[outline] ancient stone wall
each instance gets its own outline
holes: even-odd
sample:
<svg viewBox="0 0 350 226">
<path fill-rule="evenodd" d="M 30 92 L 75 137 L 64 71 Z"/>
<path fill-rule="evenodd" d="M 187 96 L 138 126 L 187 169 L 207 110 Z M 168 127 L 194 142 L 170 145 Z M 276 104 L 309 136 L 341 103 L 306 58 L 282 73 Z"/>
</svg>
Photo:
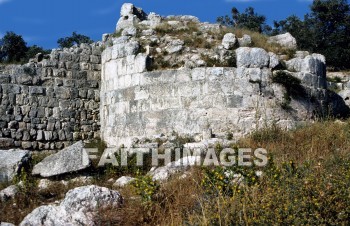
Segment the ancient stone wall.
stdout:
<svg viewBox="0 0 350 226">
<path fill-rule="evenodd" d="M 115 147 L 124 145 L 128 147 L 142 145 L 156 136 L 168 140 L 175 135 L 190 136 L 197 140 L 208 139 L 213 136 L 222 138 L 228 133 L 237 138 L 260 128 L 276 124 L 289 129 L 300 123 L 324 116 L 330 112 L 336 113 L 342 103 L 334 98 L 327 89 L 325 58 L 321 55 L 296 50 L 295 39 L 289 34 L 272 37 L 267 41 L 276 49 L 276 53 L 260 48 L 253 48 L 255 42 L 250 36 L 245 34 L 240 38 L 221 26 L 202 23 L 194 16 L 175 16 L 163 17 L 154 13 L 147 14 L 131 4 L 126 3 L 122 6 L 115 33 L 102 36 L 106 47 L 102 55 L 101 93 L 101 136 L 108 146 Z"/>
<path fill-rule="evenodd" d="M 142 53 L 137 54 L 137 46 L 132 39 L 122 37 L 115 40 L 115 44 L 104 51 L 102 57 L 101 114 L 101 135 L 109 146 L 125 145 L 129 147 L 136 144 L 140 140 L 161 134 L 170 136 L 175 133 L 181 135 L 189 135 L 199 140 L 207 138 L 209 129 L 217 136 L 224 136 L 228 131 L 237 137 L 246 134 L 256 129 L 276 123 L 284 127 L 292 127 L 301 121 L 308 120 L 313 117 L 316 110 L 321 108 L 322 101 L 326 99 L 325 70 L 324 60 L 317 55 L 297 58 L 292 61 L 288 62 L 288 67 L 294 67 L 290 74 L 301 79 L 306 95 L 298 100 L 292 100 L 290 104 L 291 111 L 282 108 L 286 92 L 285 87 L 272 82 L 273 72 L 270 66 L 273 62 L 270 55 L 262 49 L 254 48 L 240 48 L 236 50 L 238 67 L 204 67 L 191 69 L 185 68 L 157 71 L 148 71 L 148 57 Z M 318 101 L 312 103 L 312 96 L 317 97 Z"/>
<path fill-rule="evenodd" d="M 29 63 L 21 66 L 16 65 L 2 66 L 0 72 L 0 148 L 17 147 L 32 150 L 47 150 L 60 149 L 69 145 L 75 140 L 90 139 L 99 136 L 99 94 L 101 67 L 101 43 L 95 43 L 91 45 L 83 44 L 79 47 L 61 50 L 53 50 L 51 54 L 45 57 L 39 55 Z"/>
</svg>

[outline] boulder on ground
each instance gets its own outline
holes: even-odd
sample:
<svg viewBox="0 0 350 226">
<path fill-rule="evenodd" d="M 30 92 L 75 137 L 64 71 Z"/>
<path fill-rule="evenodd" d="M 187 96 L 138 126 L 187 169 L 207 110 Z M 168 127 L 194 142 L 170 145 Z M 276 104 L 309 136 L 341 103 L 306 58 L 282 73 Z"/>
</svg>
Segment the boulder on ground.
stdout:
<svg viewBox="0 0 350 226">
<path fill-rule="evenodd" d="M 178 173 L 184 172 L 189 169 L 192 166 L 200 165 L 201 160 L 201 156 L 188 156 L 190 157 L 185 157 L 178 160 L 170 163 L 165 166 L 151 169 L 152 170 L 148 173 L 152 178 L 152 180 L 157 181 L 165 181 L 169 179 L 172 176 Z"/>
<path fill-rule="evenodd" d="M 69 191 L 66 195 L 64 200 L 58 206 L 52 205 L 42 206 L 37 208 L 24 218 L 20 225 L 22 226 L 47 225 L 57 226 L 72 225 L 94 225 L 94 219 L 99 208 L 103 208 L 111 206 L 115 207 L 119 207 L 123 204 L 123 199 L 119 192 L 102 187 L 92 185 L 76 188 Z"/>
<path fill-rule="evenodd" d="M 16 185 L 12 185 L 8 187 L 1 191 L 0 192 L 0 201 L 4 202 L 5 201 L 9 199 L 11 199 L 15 197 L 15 196 L 18 192 L 18 187 Z"/>
<path fill-rule="evenodd" d="M 270 37 L 268 40 L 269 43 L 276 43 L 282 46 L 283 47 L 291 49 L 296 49 L 297 47 L 297 43 L 295 38 L 288 32 L 287 33 L 274 36 Z"/>
<path fill-rule="evenodd" d="M 129 184 L 135 180 L 135 178 L 127 176 L 123 176 L 118 179 L 116 181 L 113 185 L 113 186 L 118 187 L 123 187 L 127 185 L 128 184 Z"/>
<path fill-rule="evenodd" d="M 15 225 L 10 223 L 4 222 L 0 222 L 0 226 L 15 226 Z"/>
<path fill-rule="evenodd" d="M 55 154 L 51 155 L 47 157 L 41 162 L 34 166 L 32 173 L 34 175 L 39 175 L 43 177 L 50 177 L 60 175 L 67 173 L 76 172 L 88 168 L 90 165 L 90 160 L 88 154 L 84 148 L 83 142 L 80 141 L 62 150 Z"/>
<path fill-rule="evenodd" d="M 0 183 L 3 182 L 7 182 L 13 180 L 13 179 L 20 171 L 24 163 L 25 164 L 29 160 L 31 156 L 30 152 L 25 150 L 20 150 L 12 149 L 10 150 L 0 150 Z"/>
</svg>

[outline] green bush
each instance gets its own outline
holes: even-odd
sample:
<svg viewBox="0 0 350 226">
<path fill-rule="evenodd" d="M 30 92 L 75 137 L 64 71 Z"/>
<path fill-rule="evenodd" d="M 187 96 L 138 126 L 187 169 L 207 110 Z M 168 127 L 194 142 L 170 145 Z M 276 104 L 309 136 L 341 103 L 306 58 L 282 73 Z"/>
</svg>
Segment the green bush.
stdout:
<svg viewBox="0 0 350 226">
<path fill-rule="evenodd" d="M 276 72 L 275 72 L 272 78 L 272 82 L 279 84 L 285 87 L 288 95 L 291 97 L 296 97 L 305 96 L 305 91 L 301 84 L 301 80 L 300 79 L 295 77 L 290 73 L 286 71 L 278 71 Z"/>
<path fill-rule="evenodd" d="M 141 196 L 143 202 L 149 202 L 153 200 L 155 194 L 159 191 L 160 187 L 159 183 L 157 181 L 153 181 L 151 176 L 144 176 L 140 175 L 136 177 L 136 178 L 132 183 L 136 190 L 136 193 Z"/>
</svg>

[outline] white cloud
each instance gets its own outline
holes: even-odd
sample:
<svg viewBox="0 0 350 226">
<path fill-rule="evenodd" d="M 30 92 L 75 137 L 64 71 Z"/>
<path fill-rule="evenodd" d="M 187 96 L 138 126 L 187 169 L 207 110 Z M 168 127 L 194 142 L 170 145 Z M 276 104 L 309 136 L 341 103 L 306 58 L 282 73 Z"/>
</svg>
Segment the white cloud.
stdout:
<svg viewBox="0 0 350 226">
<path fill-rule="evenodd" d="M 0 5 L 8 2 L 13 1 L 11 0 L 0 0 Z"/>
</svg>

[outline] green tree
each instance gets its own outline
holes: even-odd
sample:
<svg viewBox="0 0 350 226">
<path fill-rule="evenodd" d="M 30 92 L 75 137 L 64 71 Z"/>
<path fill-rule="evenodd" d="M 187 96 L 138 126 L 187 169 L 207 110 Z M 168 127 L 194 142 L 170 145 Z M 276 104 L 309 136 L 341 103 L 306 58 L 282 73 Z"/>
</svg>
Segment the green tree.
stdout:
<svg viewBox="0 0 350 226">
<path fill-rule="evenodd" d="M 275 20 L 273 33 L 279 33 L 290 32 L 297 40 L 299 48 L 314 52 L 318 52 L 326 56 L 328 65 L 332 66 L 337 69 L 350 68 L 350 7 L 346 0 L 314 0 L 311 6 L 311 14 L 306 14 L 303 21 L 295 16 L 291 16 L 284 20 L 277 22 Z"/>
<path fill-rule="evenodd" d="M 20 62 L 22 58 L 26 56 L 27 49 L 26 43 L 23 39 L 21 35 L 18 35 L 13 32 L 7 32 L 4 37 L 0 40 L 0 62 Z"/>
<path fill-rule="evenodd" d="M 217 18 L 217 22 L 223 25 L 227 26 L 231 26 L 237 28 L 242 28 L 254 31 L 268 33 L 271 29 L 271 27 L 266 24 L 266 17 L 262 15 L 257 14 L 254 9 L 255 8 L 250 7 L 246 8 L 244 13 L 240 13 L 237 8 L 233 7 L 231 10 L 231 17 L 227 15 L 223 16 Z"/>
<path fill-rule="evenodd" d="M 73 32 L 71 36 L 63 38 L 58 39 L 58 41 L 57 42 L 60 48 L 69 48 L 76 44 L 79 45 L 83 43 L 89 43 L 87 44 L 93 43 L 93 40 L 92 40 L 87 36 L 79 34 L 75 32 Z"/>
<path fill-rule="evenodd" d="M 29 47 L 26 53 L 26 56 L 24 60 L 22 61 L 27 62 L 29 61 L 29 59 L 33 58 L 39 53 L 41 53 L 45 55 L 48 54 L 50 54 L 51 50 L 46 50 L 43 48 L 39 46 L 35 45 Z"/>
</svg>

